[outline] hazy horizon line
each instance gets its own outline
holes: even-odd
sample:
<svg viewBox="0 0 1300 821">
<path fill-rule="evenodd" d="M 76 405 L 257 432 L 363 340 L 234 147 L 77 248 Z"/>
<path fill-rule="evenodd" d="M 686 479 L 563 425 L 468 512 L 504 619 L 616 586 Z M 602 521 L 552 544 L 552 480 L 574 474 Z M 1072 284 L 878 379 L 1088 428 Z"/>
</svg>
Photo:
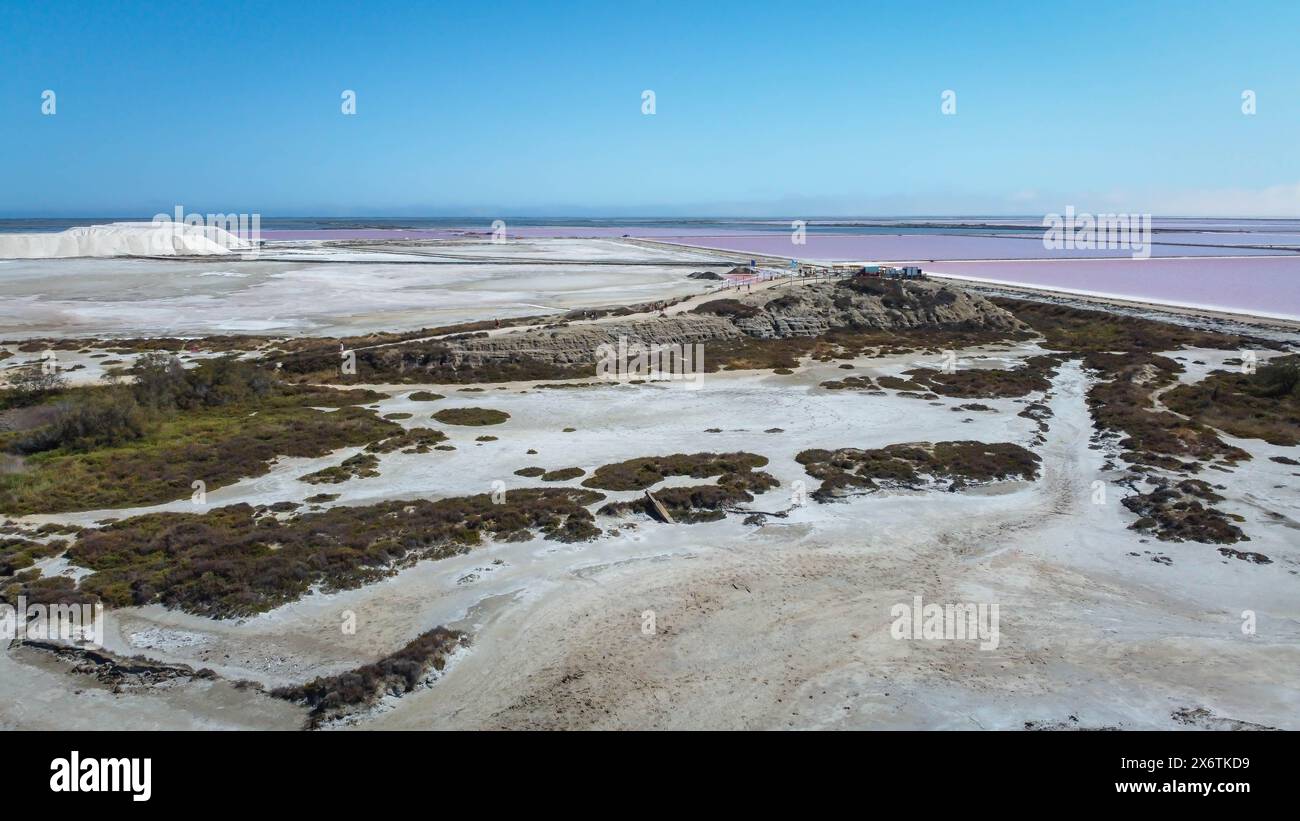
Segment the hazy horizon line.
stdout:
<svg viewBox="0 0 1300 821">
<path fill-rule="evenodd" d="M 770 214 L 766 215 L 712 214 L 615 214 L 606 216 L 576 213 L 559 214 L 487 211 L 480 213 L 309 213 L 277 213 L 255 212 L 262 220 L 350 220 L 480 220 L 485 219 L 615 221 L 645 220 L 650 221 L 802 221 L 809 224 L 820 222 L 978 219 L 1001 219 L 1042 220 L 1050 212 L 1014 213 L 980 212 L 955 212 L 831 215 Z M 43 221 L 102 220 L 122 222 L 149 222 L 151 218 L 133 214 L 91 214 L 87 213 L 45 214 L 0 213 L 0 221 Z M 1152 219 L 1255 220 L 1298 221 L 1300 217 L 1274 214 L 1250 215 L 1236 215 L 1193 213 L 1152 213 Z M 230 209 L 187 209 L 186 213 L 241 213 Z M 1076 213 L 1108 213 L 1112 212 L 1076 209 Z"/>
</svg>

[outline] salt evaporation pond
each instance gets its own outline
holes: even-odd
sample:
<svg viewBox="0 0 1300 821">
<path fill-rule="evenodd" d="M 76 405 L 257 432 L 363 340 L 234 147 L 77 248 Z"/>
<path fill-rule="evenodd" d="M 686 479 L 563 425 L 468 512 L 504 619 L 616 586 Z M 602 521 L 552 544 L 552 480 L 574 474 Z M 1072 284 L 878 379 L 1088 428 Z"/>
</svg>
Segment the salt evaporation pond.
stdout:
<svg viewBox="0 0 1300 821">
<path fill-rule="evenodd" d="M 992 282 L 1022 285 L 1085 294 L 1116 296 L 1140 301 L 1300 320 L 1300 256 L 1202 259 L 1121 259 L 1049 261 L 961 261 L 936 263 L 929 269 L 935 273 Z"/>
<path fill-rule="evenodd" d="M 1054 259 L 1107 258 L 1127 256 L 1130 252 L 1124 249 L 1072 249 L 1050 250 L 1044 248 L 1041 234 L 1030 236 L 887 235 L 828 235 L 808 233 L 804 245 L 795 245 L 789 232 L 782 234 L 681 238 L 681 243 L 712 249 L 814 260 L 910 261 L 923 262 L 944 260 Z M 1176 245 L 1153 242 L 1151 252 L 1152 257 L 1198 256 L 1249 256 L 1278 254 L 1276 250 L 1244 248 L 1229 249 L 1205 245 Z"/>
</svg>

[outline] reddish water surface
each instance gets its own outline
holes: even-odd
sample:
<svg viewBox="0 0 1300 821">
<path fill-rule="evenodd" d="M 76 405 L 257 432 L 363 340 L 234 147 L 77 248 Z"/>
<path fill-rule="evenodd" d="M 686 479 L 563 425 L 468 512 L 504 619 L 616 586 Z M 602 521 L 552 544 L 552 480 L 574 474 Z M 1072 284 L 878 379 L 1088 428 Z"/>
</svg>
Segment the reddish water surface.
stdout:
<svg viewBox="0 0 1300 821">
<path fill-rule="evenodd" d="M 1015 261 L 1008 262 L 968 261 L 935 263 L 928 268 L 933 272 L 998 282 L 1085 293 L 1104 294 L 1167 304 L 1208 308 L 1259 315 L 1300 318 L 1300 256 L 1289 257 L 1194 259 Z"/>
</svg>

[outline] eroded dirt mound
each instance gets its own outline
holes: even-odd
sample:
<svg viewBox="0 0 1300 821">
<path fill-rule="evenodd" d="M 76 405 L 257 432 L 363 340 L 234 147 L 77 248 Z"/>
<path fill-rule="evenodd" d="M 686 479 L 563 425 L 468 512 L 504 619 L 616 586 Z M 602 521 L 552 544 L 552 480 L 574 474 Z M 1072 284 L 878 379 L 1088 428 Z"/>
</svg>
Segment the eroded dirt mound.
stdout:
<svg viewBox="0 0 1300 821">
<path fill-rule="evenodd" d="M 682 315 L 599 324 L 577 324 L 505 334 L 493 337 L 479 337 L 447 342 L 446 356 L 457 364 L 477 365 L 487 361 L 507 359 L 533 359 L 561 365 L 592 366 L 596 360 L 598 350 L 603 344 L 617 348 L 621 338 L 628 347 L 641 346 L 693 344 L 740 337 L 744 334 L 732 323 L 720 316 Z"/>
<path fill-rule="evenodd" d="M 965 329 L 1023 331 L 1027 328 L 1009 312 L 994 305 L 982 296 L 949 285 L 926 281 L 892 281 L 869 277 L 855 277 L 835 282 L 800 283 L 755 293 L 742 293 L 732 301 L 741 306 L 732 321 L 748 335 L 760 338 L 784 338 L 794 336 L 815 336 L 836 328 L 897 330 L 928 326 Z M 706 312 L 707 302 L 696 311 Z"/>
<path fill-rule="evenodd" d="M 1021 332 L 1027 327 L 1008 312 L 979 295 L 934 282 L 894 282 L 860 277 L 836 282 L 797 283 L 704 302 L 689 314 L 596 325 L 579 324 L 500 335 L 447 341 L 446 356 L 457 363 L 476 365 L 487 360 L 526 358 L 565 365 L 593 363 L 594 352 L 600 345 L 616 345 L 621 337 L 630 345 L 678 345 L 740 338 L 776 339 L 818 336 L 834 329 L 873 330 L 902 330 L 920 327 Z"/>
<path fill-rule="evenodd" d="M 480 326 L 461 334 L 356 348 L 354 376 L 341 381 L 467 383 L 580 378 L 591 375 L 604 350 L 627 351 L 627 356 L 669 346 L 706 345 L 714 358 L 703 369 L 714 370 L 721 361 L 735 368 L 762 368 L 788 364 L 788 358 L 804 353 L 811 342 L 829 332 L 888 333 L 928 329 L 952 333 L 974 332 L 997 337 L 1030 332 L 1028 326 L 980 295 L 929 281 L 893 281 L 856 277 L 834 281 L 802 281 L 749 292 L 723 292 L 684 314 L 649 316 L 643 314 L 667 305 L 632 306 L 612 313 L 643 311 L 642 317 L 593 323 L 594 315 L 609 317 L 610 311 L 572 313 L 554 324 L 492 334 Z M 340 350 L 329 345 L 278 356 L 274 364 L 294 379 L 334 381 L 339 377 Z M 688 372 L 699 364 L 688 360 Z"/>
</svg>

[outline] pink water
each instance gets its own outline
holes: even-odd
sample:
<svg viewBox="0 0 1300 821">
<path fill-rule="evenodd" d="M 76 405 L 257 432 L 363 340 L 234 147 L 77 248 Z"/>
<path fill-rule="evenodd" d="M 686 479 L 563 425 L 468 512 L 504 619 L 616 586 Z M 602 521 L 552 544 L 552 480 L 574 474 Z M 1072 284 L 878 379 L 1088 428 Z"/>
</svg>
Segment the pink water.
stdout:
<svg viewBox="0 0 1300 821">
<path fill-rule="evenodd" d="M 1300 319 L 1300 256 L 1257 258 L 1030 261 L 993 262 L 985 261 L 942 262 L 928 266 L 932 272 L 1050 289 L 1111 295 L 1167 304 L 1218 309 L 1233 312 Z"/>
</svg>

